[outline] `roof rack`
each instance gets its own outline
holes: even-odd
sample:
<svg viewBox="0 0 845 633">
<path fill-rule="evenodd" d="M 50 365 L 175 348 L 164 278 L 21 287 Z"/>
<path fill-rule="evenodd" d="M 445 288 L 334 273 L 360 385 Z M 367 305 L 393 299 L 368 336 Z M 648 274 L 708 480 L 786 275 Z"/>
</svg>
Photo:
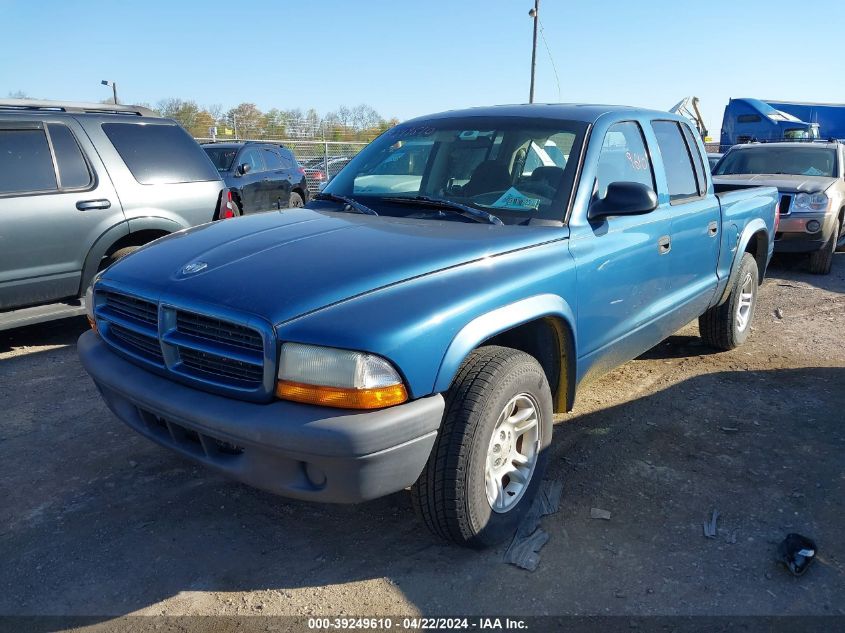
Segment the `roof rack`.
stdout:
<svg viewBox="0 0 845 633">
<path fill-rule="evenodd" d="M 157 113 L 146 107 L 131 105 L 120 105 L 96 103 L 72 102 L 45 100 L 17 99 L 0 99 L 0 110 L 25 111 L 46 111 L 76 113 L 111 114 L 120 114 L 140 116 L 161 117 Z"/>
<path fill-rule="evenodd" d="M 840 139 L 832 138 L 782 138 L 778 139 L 753 139 L 745 143 L 738 143 L 741 145 L 747 145 L 773 143 L 833 143 L 838 144 L 844 142 Z"/>
</svg>

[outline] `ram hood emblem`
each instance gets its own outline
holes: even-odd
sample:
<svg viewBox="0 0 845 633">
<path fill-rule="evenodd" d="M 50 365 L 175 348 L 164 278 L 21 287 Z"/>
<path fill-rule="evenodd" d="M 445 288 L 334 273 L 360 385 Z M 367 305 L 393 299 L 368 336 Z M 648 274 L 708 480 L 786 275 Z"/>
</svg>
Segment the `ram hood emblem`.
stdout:
<svg viewBox="0 0 845 633">
<path fill-rule="evenodd" d="M 208 263 L 203 261 L 196 261 L 190 263 L 186 265 L 180 270 L 183 275 L 189 275 L 194 274 L 200 272 L 204 270 L 208 267 Z"/>
</svg>

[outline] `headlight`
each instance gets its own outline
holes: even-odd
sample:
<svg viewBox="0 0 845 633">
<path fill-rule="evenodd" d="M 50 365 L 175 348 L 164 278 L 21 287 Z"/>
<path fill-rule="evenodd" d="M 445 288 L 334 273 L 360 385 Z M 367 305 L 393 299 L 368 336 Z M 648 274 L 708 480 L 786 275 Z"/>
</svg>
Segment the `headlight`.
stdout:
<svg viewBox="0 0 845 633">
<path fill-rule="evenodd" d="M 823 211 L 827 209 L 829 202 L 829 198 L 823 193 L 810 194 L 804 193 L 800 193 L 795 197 L 794 207 L 797 209 L 807 209 L 817 211 Z"/>
<path fill-rule="evenodd" d="M 367 353 L 286 342 L 282 346 L 276 393 L 278 398 L 299 402 L 351 409 L 375 409 L 399 404 L 408 400 L 407 392 L 399 374 L 386 359 Z"/>
</svg>

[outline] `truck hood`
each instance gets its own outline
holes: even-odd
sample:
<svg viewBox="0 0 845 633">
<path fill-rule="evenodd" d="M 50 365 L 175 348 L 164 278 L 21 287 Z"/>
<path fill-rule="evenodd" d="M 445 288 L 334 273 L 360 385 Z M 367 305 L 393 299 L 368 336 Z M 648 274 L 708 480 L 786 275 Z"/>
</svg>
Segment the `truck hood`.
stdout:
<svg viewBox="0 0 845 633">
<path fill-rule="evenodd" d="M 838 180 L 836 178 L 820 176 L 759 174 L 755 175 L 743 174 L 713 176 L 716 183 L 737 184 L 744 184 L 760 186 L 770 186 L 775 187 L 781 192 L 810 193 L 819 193 L 824 191 Z"/>
<path fill-rule="evenodd" d="M 277 324 L 318 309 L 404 280 L 569 236 L 567 227 L 529 226 L 499 226 L 443 220 L 422 220 L 319 211 L 303 209 L 264 213 L 208 224 L 164 237 L 112 265 L 101 278 L 112 286 L 123 287 L 153 298 L 165 297 L 176 304 L 220 306 L 256 315 Z"/>
</svg>

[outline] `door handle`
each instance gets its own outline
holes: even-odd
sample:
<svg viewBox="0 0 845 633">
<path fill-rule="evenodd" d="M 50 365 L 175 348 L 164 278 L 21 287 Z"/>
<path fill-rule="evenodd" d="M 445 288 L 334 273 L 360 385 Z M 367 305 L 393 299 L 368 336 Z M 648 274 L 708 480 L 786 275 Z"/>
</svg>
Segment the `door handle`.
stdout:
<svg viewBox="0 0 845 633">
<path fill-rule="evenodd" d="M 76 208 L 81 211 L 99 209 L 106 209 L 110 208 L 111 204 L 110 200 L 104 199 L 100 199 L 96 200 L 90 200 L 78 201 L 76 204 Z"/>
<path fill-rule="evenodd" d="M 658 241 L 658 248 L 659 254 L 666 254 L 670 252 L 671 248 L 671 240 L 670 236 L 661 236 Z"/>
<path fill-rule="evenodd" d="M 718 223 L 715 221 L 711 221 L 708 225 L 708 235 L 711 237 L 715 237 L 718 233 Z"/>
</svg>

